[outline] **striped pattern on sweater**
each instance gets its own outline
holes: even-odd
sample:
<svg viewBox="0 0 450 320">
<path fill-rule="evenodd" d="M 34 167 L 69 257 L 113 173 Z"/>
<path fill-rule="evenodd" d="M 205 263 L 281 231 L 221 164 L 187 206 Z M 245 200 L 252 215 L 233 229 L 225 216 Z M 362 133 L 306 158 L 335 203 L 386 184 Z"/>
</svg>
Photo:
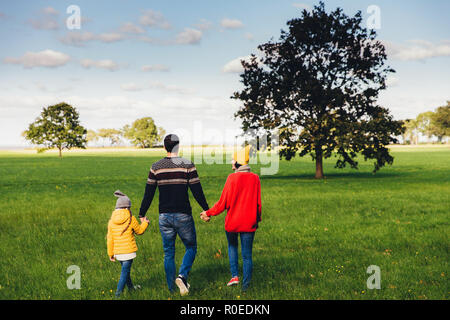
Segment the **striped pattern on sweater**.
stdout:
<svg viewBox="0 0 450 320">
<path fill-rule="evenodd" d="M 197 172 L 196 168 L 193 163 L 185 159 L 181 158 L 165 158 L 153 164 L 148 176 L 147 183 L 150 184 L 164 185 L 167 184 L 194 184 L 200 182 Z"/>
<path fill-rule="evenodd" d="M 151 203 L 157 186 L 159 190 L 159 213 L 175 213 L 179 212 L 184 213 L 191 214 L 192 210 L 189 202 L 188 187 L 192 192 L 194 197 L 204 210 L 210 209 L 208 205 L 203 192 L 195 165 L 189 160 L 179 157 L 165 157 L 152 165 L 148 176 L 146 189 L 143 201 L 142 201 L 139 216 L 144 217 Z"/>
</svg>

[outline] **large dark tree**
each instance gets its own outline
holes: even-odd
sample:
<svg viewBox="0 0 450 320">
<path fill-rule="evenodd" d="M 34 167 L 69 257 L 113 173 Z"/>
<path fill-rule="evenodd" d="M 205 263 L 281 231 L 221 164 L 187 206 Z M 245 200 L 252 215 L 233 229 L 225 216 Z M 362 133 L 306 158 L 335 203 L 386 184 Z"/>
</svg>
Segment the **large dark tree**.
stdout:
<svg viewBox="0 0 450 320">
<path fill-rule="evenodd" d="M 28 129 L 23 133 L 24 137 L 32 143 L 43 147 L 41 150 L 53 148 L 57 148 L 59 151 L 59 157 L 62 157 L 62 150 L 76 147 L 81 148 L 85 148 L 87 142 L 86 137 L 87 131 L 84 127 L 80 125 L 79 119 L 79 115 L 76 109 L 67 103 L 62 102 L 62 103 L 44 108 L 40 115 L 34 122 L 29 125 Z"/>
<path fill-rule="evenodd" d="M 278 42 L 271 41 L 258 46 L 261 58 L 254 55 L 247 61 L 242 61 L 244 71 L 241 75 L 242 91 L 235 92 L 232 98 L 240 100 L 244 103 L 234 115 L 242 120 L 242 126 L 245 131 L 252 129 L 263 131 L 270 137 L 270 132 L 275 129 L 279 130 L 280 156 L 290 160 L 298 151 L 300 156 L 310 154 L 316 162 L 316 178 L 323 178 L 323 159 L 334 155 L 338 157 L 336 167 L 342 168 L 347 164 L 356 169 L 358 164 L 356 158 L 359 153 L 366 159 L 375 159 L 374 172 L 384 165 L 393 163 L 393 158 L 386 147 L 390 143 L 398 142 L 395 137 L 402 134 L 402 126 L 400 121 L 394 121 L 388 110 L 378 105 L 376 101 L 379 93 L 386 87 L 385 82 L 388 74 L 395 71 L 385 65 L 386 55 L 384 46 L 376 39 L 376 32 L 362 27 L 361 11 L 353 17 L 346 16 L 340 7 L 328 14 L 322 2 L 311 11 L 302 10 L 301 17 L 287 21 L 288 31 L 282 31 Z"/>
</svg>

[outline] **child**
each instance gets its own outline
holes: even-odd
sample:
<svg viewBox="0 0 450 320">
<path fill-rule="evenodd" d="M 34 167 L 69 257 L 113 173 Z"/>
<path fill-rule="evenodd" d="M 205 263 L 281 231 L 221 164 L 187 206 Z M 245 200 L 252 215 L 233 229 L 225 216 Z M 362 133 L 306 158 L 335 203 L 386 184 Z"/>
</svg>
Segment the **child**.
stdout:
<svg viewBox="0 0 450 320">
<path fill-rule="evenodd" d="M 138 222 L 131 212 L 131 202 L 129 198 L 119 190 L 113 193 L 118 198 L 116 204 L 115 211 L 113 212 L 108 224 L 107 243 L 107 250 L 109 258 L 113 262 L 117 259 L 121 264 L 122 268 L 120 278 L 115 295 L 119 297 L 127 283 L 127 285 L 129 290 L 139 289 L 139 286 L 133 286 L 130 276 L 131 265 L 138 249 L 135 241 L 134 234 L 135 233 L 140 235 L 144 233 L 148 225 L 149 221 L 147 218 L 141 219 L 142 223 L 140 226 Z"/>
</svg>

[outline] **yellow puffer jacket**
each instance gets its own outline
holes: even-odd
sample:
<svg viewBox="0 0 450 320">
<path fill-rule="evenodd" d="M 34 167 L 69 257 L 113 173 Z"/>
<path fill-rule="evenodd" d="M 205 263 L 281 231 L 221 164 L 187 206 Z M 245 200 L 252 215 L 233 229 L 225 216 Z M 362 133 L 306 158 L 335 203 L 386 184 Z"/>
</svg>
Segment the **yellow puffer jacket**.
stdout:
<svg viewBox="0 0 450 320">
<path fill-rule="evenodd" d="M 149 223 L 145 222 L 139 224 L 136 218 L 132 215 L 128 209 L 118 209 L 113 212 L 108 224 L 107 243 L 107 252 L 110 257 L 116 254 L 123 254 L 135 252 L 138 250 L 135 240 L 134 233 L 139 235 L 144 233 Z M 126 227 L 126 231 L 122 233 L 122 232 Z M 131 223 L 129 222 L 131 217 Z"/>
</svg>

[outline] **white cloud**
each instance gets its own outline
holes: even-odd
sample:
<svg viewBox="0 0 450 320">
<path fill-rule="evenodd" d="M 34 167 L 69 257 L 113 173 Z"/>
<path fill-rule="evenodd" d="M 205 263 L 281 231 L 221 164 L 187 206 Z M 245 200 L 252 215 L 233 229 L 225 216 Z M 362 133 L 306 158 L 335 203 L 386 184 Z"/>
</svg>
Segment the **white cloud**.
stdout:
<svg viewBox="0 0 450 320">
<path fill-rule="evenodd" d="M 155 64 L 157 65 L 146 65 L 142 66 L 141 70 L 145 72 L 149 72 L 158 71 L 165 72 L 170 71 L 170 68 L 167 66 L 159 64 Z"/>
<path fill-rule="evenodd" d="M 47 7 L 43 9 L 39 12 L 39 13 L 35 15 L 35 17 L 28 20 L 28 22 L 34 29 L 43 30 L 55 30 L 59 29 L 60 25 L 58 21 L 58 17 L 59 13 L 57 10 L 52 7 Z"/>
<path fill-rule="evenodd" d="M 177 86 L 173 85 L 169 85 L 156 81 L 154 81 L 147 85 L 137 84 L 133 82 L 127 83 L 121 85 L 121 89 L 125 91 L 129 91 L 133 92 L 147 90 L 156 90 L 162 92 L 167 92 L 175 94 L 186 95 L 193 94 L 194 90 L 187 88 Z"/>
<path fill-rule="evenodd" d="M 60 13 L 57 10 L 52 7 L 49 6 L 49 7 L 44 8 L 43 11 L 45 14 L 52 15 L 57 15 Z"/>
<path fill-rule="evenodd" d="M 114 32 L 110 33 L 95 34 L 91 32 L 82 32 L 72 31 L 67 33 L 64 37 L 60 38 L 60 41 L 65 44 L 75 46 L 84 46 L 88 42 L 95 41 L 99 41 L 105 43 L 111 43 L 115 42 L 120 41 L 127 37 L 123 34 Z"/>
<path fill-rule="evenodd" d="M 199 30 L 191 28 L 185 28 L 184 31 L 179 33 L 176 37 L 175 43 L 179 44 L 197 44 L 201 41 L 202 37 L 202 32 Z"/>
<path fill-rule="evenodd" d="M 240 20 L 234 19 L 230 19 L 226 18 L 221 20 L 221 26 L 227 29 L 236 29 L 241 28 L 244 26 L 242 22 Z"/>
<path fill-rule="evenodd" d="M 26 68 L 40 67 L 44 67 L 53 68 L 65 65 L 70 59 L 70 56 L 61 52 L 54 51 L 49 49 L 38 52 L 29 52 L 25 53 L 22 57 L 16 58 L 12 57 L 8 57 L 4 59 L 4 63 L 11 64 L 18 64 L 22 65 Z"/>
<path fill-rule="evenodd" d="M 91 32 L 87 32 L 73 31 L 67 32 L 64 36 L 59 38 L 59 41 L 67 45 L 82 47 L 87 43 L 95 41 L 99 41 L 105 43 L 111 43 L 120 41 L 125 39 L 136 40 L 157 45 L 163 45 L 186 44 L 188 45 L 200 43 L 204 33 L 200 30 L 192 28 L 186 28 L 177 34 L 175 38 L 169 39 L 165 39 L 153 37 L 143 34 L 146 33 L 144 29 L 130 22 L 127 22 L 120 27 L 117 32 L 95 34 Z M 132 34 L 136 35 L 138 36 L 133 36 Z"/>
<path fill-rule="evenodd" d="M 293 7 L 307 10 L 308 11 L 312 9 L 311 5 L 303 3 L 292 3 Z"/>
<path fill-rule="evenodd" d="M 139 19 L 139 23 L 144 26 L 150 27 L 154 27 L 162 29 L 168 29 L 172 28 L 170 24 L 160 12 L 158 12 L 151 10 L 145 10 Z"/>
<path fill-rule="evenodd" d="M 93 41 L 95 39 L 95 35 L 93 33 L 89 32 L 68 32 L 64 37 L 60 38 L 60 41 L 65 44 L 69 45 L 78 46 L 83 46 L 85 42 Z"/>
<path fill-rule="evenodd" d="M 199 23 L 194 25 L 196 28 L 202 31 L 204 31 L 208 30 L 212 28 L 212 22 L 209 21 L 205 19 L 201 19 Z"/>
<path fill-rule="evenodd" d="M 194 90 L 173 85 L 167 85 L 160 82 L 153 82 L 149 85 L 149 89 L 155 89 L 163 91 L 185 95 L 194 93 Z"/>
<path fill-rule="evenodd" d="M 36 88 L 43 92 L 52 93 L 57 93 L 66 92 L 72 90 L 72 87 L 66 87 L 50 88 L 45 84 L 41 82 L 34 82 Z M 30 89 L 21 87 L 21 89 L 29 91 L 28 90 Z"/>
<path fill-rule="evenodd" d="M 232 60 L 226 64 L 224 66 L 222 70 L 223 72 L 228 73 L 242 73 L 244 70 L 241 63 L 241 60 L 249 61 L 250 60 L 250 56 L 243 56 Z"/>
<path fill-rule="evenodd" d="M 137 34 L 141 34 L 145 33 L 145 30 L 139 26 L 138 26 L 131 22 L 127 22 L 121 25 L 123 26 L 120 27 L 120 31 L 124 33 Z"/>
<path fill-rule="evenodd" d="M 399 79 L 396 77 L 392 76 L 388 76 L 386 80 L 386 86 L 389 87 L 393 87 L 398 86 L 399 82 Z"/>
<path fill-rule="evenodd" d="M 164 43 L 160 40 L 156 38 L 147 36 L 148 35 L 143 35 L 145 36 L 140 36 L 138 39 L 141 41 L 152 44 L 162 44 Z"/>
<path fill-rule="evenodd" d="M 130 83 L 129 83 L 121 85 L 121 88 L 126 91 L 142 91 L 144 89 L 143 87 L 136 84 L 132 82 Z"/>
<path fill-rule="evenodd" d="M 408 61 L 415 60 L 424 60 L 437 57 L 441 57 L 450 56 L 450 43 L 447 41 L 442 41 L 439 43 L 433 43 L 428 41 L 422 40 L 411 40 L 404 44 L 400 44 L 387 41 L 382 41 L 386 48 L 388 58 L 398 60 Z"/>
<path fill-rule="evenodd" d="M 444 105 L 449 98 L 448 94 L 438 94 L 423 92 L 417 90 L 414 92 L 406 92 L 401 93 L 397 92 L 389 92 L 387 90 L 381 94 L 378 100 L 378 103 L 383 106 L 388 107 L 395 119 L 402 119 L 415 118 L 420 113 L 433 110 L 439 106 Z"/>
<path fill-rule="evenodd" d="M 199 30 L 192 28 L 186 28 L 180 32 L 173 38 L 160 38 L 152 37 L 145 35 L 139 36 L 137 39 L 143 42 L 149 43 L 149 44 L 165 46 L 168 45 L 193 45 L 197 44 L 201 42 L 203 36 L 203 32 Z"/>
<path fill-rule="evenodd" d="M 119 65 L 115 62 L 109 59 L 100 60 L 96 61 L 89 59 L 84 59 L 80 61 L 81 66 L 88 69 L 91 68 L 96 68 L 103 69 L 111 71 L 116 71 L 119 69 Z"/>
<path fill-rule="evenodd" d="M 43 30 L 55 30 L 59 29 L 59 24 L 56 20 L 52 19 L 30 19 L 29 22 L 32 26 L 34 29 Z"/>
<path fill-rule="evenodd" d="M 122 34 L 118 33 L 104 33 L 100 34 L 95 38 L 102 42 L 107 43 L 116 42 L 124 39 L 126 37 Z"/>
<path fill-rule="evenodd" d="M 250 41 L 253 41 L 254 39 L 254 35 L 251 33 L 248 32 L 244 34 L 244 37 Z"/>
<path fill-rule="evenodd" d="M 60 24 L 58 20 L 59 12 L 55 9 L 52 7 L 48 7 L 43 9 L 32 18 L 28 19 L 28 23 L 35 29 L 40 30 L 58 30 L 60 26 Z"/>
</svg>

